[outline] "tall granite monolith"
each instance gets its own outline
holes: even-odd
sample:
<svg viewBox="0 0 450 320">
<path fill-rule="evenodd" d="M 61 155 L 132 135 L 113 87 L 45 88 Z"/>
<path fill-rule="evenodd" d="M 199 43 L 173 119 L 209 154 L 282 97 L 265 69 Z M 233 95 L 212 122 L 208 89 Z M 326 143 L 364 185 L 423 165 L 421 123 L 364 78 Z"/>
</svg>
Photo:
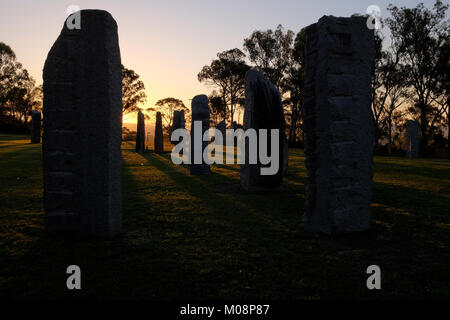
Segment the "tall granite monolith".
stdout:
<svg viewBox="0 0 450 320">
<path fill-rule="evenodd" d="M 44 66 L 43 77 L 44 104 L 43 108 L 44 124 L 43 147 L 45 225 L 48 232 L 67 235 L 102 237 L 109 238 L 121 232 L 122 224 L 121 152 L 122 104 L 122 84 L 121 61 L 116 22 L 108 12 L 99 10 L 81 10 L 81 29 L 69 29 L 65 22 L 60 35 L 51 48 Z"/>
<path fill-rule="evenodd" d="M 141 154 L 145 152 L 145 118 L 144 114 L 140 111 L 138 113 L 137 120 L 137 124 L 136 145 L 136 152 Z"/>
<path fill-rule="evenodd" d="M 258 141 L 252 142 L 247 139 L 242 141 L 244 147 L 241 152 L 245 151 L 245 162 L 241 165 L 240 176 L 240 182 L 242 187 L 248 192 L 271 191 L 269 190 L 280 189 L 284 174 L 285 164 L 287 164 L 287 142 L 285 134 L 285 123 L 284 112 L 279 91 L 263 74 L 255 70 L 251 69 L 246 74 L 245 102 L 244 123 L 244 131 L 251 129 L 256 130 Z M 258 151 L 257 164 L 250 164 L 250 143 L 258 143 L 258 147 L 254 150 L 259 150 L 262 143 L 265 144 L 269 156 L 272 150 L 271 141 L 271 136 L 277 132 L 278 136 L 277 142 L 278 146 L 275 150 L 277 157 L 271 157 L 279 163 L 262 164 Z M 262 168 L 269 167 L 275 165 L 277 169 L 275 174 L 263 174 Z M 262 139 L 260 131 L 262 129 L 267 130 L 267 138 Z"/>
<path fill-rule="evenodd" d="M 210 167 L 203 159 L 203 152 L 208 145 L 208 141 L 203 141 L 203 137 L 204 133 L 209 130 L 210 124 L 210 112 L 208 103 L 208 99 L 206 95 L 198 95 L 193 98 L 191 108 L 192 121 L 191 128 L 191 133 L 190 160 L 191 158 L 190 171 L 190 175 L 196 175 L 211 174 Z M 202 141 L 200 144 L 199 141 Z"/>
<path fill-rule="evenodd" d="M 164 147 L 162 121 L 162 117 L 161 112 L 157 112 L 156 117 L 155 129 L 154 146 L 154 152 L 158 154 L 162 154 L 164 151 Z"/>
<path fill-rule="evenodd" d="M 41 112 L 40 112 L 36 110 L 32 110 L 31 113 L 31 143 L 34 144 L 39 144 L 41 141 Z"/>
<path fill-rule="evenodd" d="M 173 132 L 178 129 L 185 129 L 185 114 L 184 110 L 175 110 L 173 114 L 172 132 Z M 178 144 L 181 139 L 173 139 L 171 138 L 170 140 L 172 144 Z"/>
<path fill-rule="evenodd" d="M 307 176 L 305 213 L 303 217 L 303 225 L 311 231 L 327 233 L 347 233 L 367 230 L 370 226 L 370 207 L 372 194 L 374 134 L 370 84 L 374 57 L 374 31 L 367 28 L 365 17 L 340 18 L 325 15 L 315 24 L 306 28 L 306 77 L 303 91 L 304 99 L 304 133 Z"/>
<path fill-rule="evenodd" d="M 406 153 L 407 157 L 412 159 L 420 157 L 419 156 L 419 125 L 417 120 L 407 120 L 407 134 L 406 149 Z"/>
</svg>

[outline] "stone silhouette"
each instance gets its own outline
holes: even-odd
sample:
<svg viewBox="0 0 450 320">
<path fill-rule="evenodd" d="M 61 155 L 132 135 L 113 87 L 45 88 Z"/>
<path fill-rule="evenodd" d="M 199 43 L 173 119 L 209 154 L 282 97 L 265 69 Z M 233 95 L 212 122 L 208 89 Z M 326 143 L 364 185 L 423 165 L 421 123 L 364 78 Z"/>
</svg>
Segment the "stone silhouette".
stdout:
<svg viewBox="0 0 450 320">
<path fill-rule="evenodd" d="M 173 120 L 172 131 L 170 132 L 173 132 L 178 129 L 185 129 L 185 114 L 184 110 L 175 110 L 173 116 Z M 172 144 L 176 144 L 180 142 L 179 141 L 178 139 L 173 140 L 171 137 L 171 142 Z"/>
<path fill-rule="evenodd" d="M 306 228 L 315 232 L 334 233 L 345 233 L 362 231 L 370 228 L 370 208 L 372 193 L 374 132 L 370 90 L 371 72 L 374 59 L 374 31 L 367 28 L 366 23 L 367 18 L 362 17 L 342 18 L 324 16 L 315 24 L 306 28 L 306 75 L 304 89 L 304 132 L 307 178 L 305 214 L 302 221 Z"/>
<path fill-rule="evenodd" d="M 235 131 L 239 129 L 243 129 L 243 127 L 240 123 L 239 125 L 236 121 L 233 121 L 231 125 L 231 129 L 233 129 Z M 238 136 L 235 135 L 233 139 L 233 143 L 234 147 L 238 147 Z"/>
<path fill-rule="evenodd" d="M 210 122 L 210 112 L 208 103 L 208 99 L 206 95 L 198 95 L 193 98 L 191 107 L 192 111 L 191 137 L 190 156 L 191 161 L 190 168 L 190 174 L 195 175 L 210 174 L 210 166 L 203 161 L 203 151 L 208 145 L 208 141 L 202 141 L 200 146 L 196 140 L 195 142 L 197 136 L 198 141 L 203 138 L 204 133 L 209 130 Z"/>
<path fill-rule="evenodd" d="M 31 143 L 34 144 L 39 144 L 41 140 L 41 112 L 40 112 L 36 110 L 32 110 L 31 113 Z"/>
<path fill-rule="evenodd" d="M 138 113 L 137 120 L 137 124 L 136 145 L 136 152 L 139 153 L 144 153 L 145 149 L 145 118 L 144 114 L 140 111 Z"/>
<path fill-rule="evenodd" d="M 418 158 L 419 156 L 419 126 L 418 121 L 414 120 L 408 120 L 407 123 L 407 137 L 406 150 L 406 154 L 408 158 Z"/>
<path fill-rule="evenodd" d="M 216 129 L 221 132 L 223 139 L 223 145 L 227 144 L 226 143 L 226 124 L 225 120 L 222 120 L 218 125 L 217 123 Z"/>
<path fill-rule="evenodd" d="M 78 236 L 111 237 L 121 232 L 122 222 L 121 155 L 122 101 L 121 87 L 122 81 L 120 53 L 116 22 L 108 12 L 99 10 L 81 10 L 81 29 L 68 29 L 65 23 L 59 36 L 48 54 L 43 73 L 44 116 L 43 155 L 44 179 L 44 200 L 46 229 L 51 233 L 72 234 Z"/>
<path fill-rule="evenodd" d="M 240 182 L 242 187 L 249 192 L 255 192 L 280 188 L 282 183 L 285 168 L 284 166 L 287 162 L 287 141 L 285 135 L 285 121 L 283 108 L 279 91 L 262 73 L 252 69 L 246 73 L 245 103 L 244 122 L 244 130 L 255 129 L 258 134 L 258 145 L 260 142 L 259 129 L 267 129 L 267 149 L 270 154 L 271 147 L 271 135 L 273 129 L 278 130 L 279 136 L 278 142 L 279 146 L 277 151 L 279 157 L 278 170 L 276 174 L 272 175 L 261 175 L 261 167 L 267 167 L 270 165 L 263 165 L 258 157 L 258 164 L 249 164 L 249 142 L 245 143 L 245 163 L 241 165 L 240 176 Z"/>
<path fill-rule="evenodd" d="M 156 117 L 155 131 L 154 144 L 154 152 L 158 154 L 162 154 L 164 152 L 163 135 L 162 121 L 162 117 L 161 112 L 157 112 Z"/>
</svg>

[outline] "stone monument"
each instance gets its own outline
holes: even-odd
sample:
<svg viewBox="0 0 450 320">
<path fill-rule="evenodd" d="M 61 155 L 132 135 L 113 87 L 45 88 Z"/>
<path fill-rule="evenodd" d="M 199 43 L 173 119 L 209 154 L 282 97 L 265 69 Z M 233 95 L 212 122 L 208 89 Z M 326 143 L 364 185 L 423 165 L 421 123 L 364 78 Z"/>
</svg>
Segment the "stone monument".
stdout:
<svg viewBox="0 0 450 320">
<path fill-rule="evenodd" d="M 175 110 L 173 115 L 173 119 L 172 132 L 173 132 L 178 129 L 185 129 L 185 114 L 184 110 Z M 172 140 L 172 138 L 171 137 L 171 142 L 172 144 L 176 144 L 179 143 L 179 140 Z"/>
<path fill-rule="evenodd" d="M 414 120 L 408 120 L 407 123 L 407 136 L 406 151 L 407 157 L 412 159 L 414 158 L 418 158 L 419 154 L 419 126 L 418 121 Z"/>
<path fill-rule="evenodd" d="M 249 141 L 242 141 L 245 145 L 245 163 L 241 165 L 240 174 L 240 182 L 245 191 L 250 192 L 257 192 L 261 191 L 279 189 L 281 186 L 284 174 L 283 170 L 287 155 L 287 142 L 285 134 L 285 123 L 284 112 L 279 91 L 263 74 L 255 70 L 251 69 L 246 74 L 245 102 L 244 121 L 244 131 L 251 129 L 255 129 L 258 134 L 258 144 L 261 144 L 259 129 L 267 129 L 267 141 L 266 141 L 268 153 L 271 149 L 271 138 L 272 130 L 278 130 L 278 171 L 272 175 L 265 175 L 261 174 L 261 168 L 270 166 L 261 164 L 258 154 L 258 164 L 249 164 Z"/>
<path fill-rule="evenodd" d="M 154 152 L 158 154 L 162 154 L 164 151 L 163 133 L 162 122 L 162 117 L 161 112 L 157 112 L 156 117 L 155 131 L 154 144 Z"/>
<path fill-rule="evenodd" d="M 191 140 L 190 152 L 191 154 L 190 174 L 194 175 L 211 174 L 210 166 L 203 161 L 203 151 L 208 145 L 208 141 L 205 141 L 201 138 L 197 139 L 203 141 L 199 145 L 196 138 L 197 137 L 203 137 L 204 133 L 209 130 L 210 122 L 210 112 L 208 103 L 208 99 L 206 95 L 198 95 L 193 98 L 191 107 L 192 109 Z M 195 163 L 196 157 L 198 161 Z"/>
<path fill-rule="evenodd" d="M 331 16 L 324 16 L 315 24 L 306 28 L 306 73 L 304 89 L 304 135 L 307 175 L 306 202 L 303 223 L 307 230 L 326 233 L 347 233 L 367 230 L 370 226 L 370 208 L 372 195 L 374 130 L 371 108 L 371 74 L 374 58 L 374 31 L 367 28 L 366 17 L 339 18 Z"/>
<path fill-rule="evenodd" d="M 44 123 L 43 150 L 45 223 L 47 231 L 58 234 L 109 238 L 121 232 L 122 226 L 121 150 L 122 106 L 122 83 L 121 62 L 116 21 L 108 12 L 99 10 L 81 10 L 81 29 L 69 29 L 65 23 L 59 36 L 48 54 L 43 73 L 43 86 L 44 100 L 43 109 Z"/>
<path fill-rule="evenodd" d="M 225 120 L 222 120 L 218 125 L 217 123 L 216 129 L 221 132 L 223 140 L 223 145 L 225 145 L 226 141 L 226 124 Z"/>
<path fill-rule="evenodd" d="M 40 112 L 36 110 L 32 110 L 31 113 L 31 143 L 34 144 L 39 144 L 41 141 L 41 112 Z"/>
<path fill-rule="evenodd" d="M 138 113 L 137 120 L 137 124 L 136 145 L 136 152 L 141 154 L 144 153 L 145 149 L 145 118 L 144 114 L 140 111 Z"/>
</svg>

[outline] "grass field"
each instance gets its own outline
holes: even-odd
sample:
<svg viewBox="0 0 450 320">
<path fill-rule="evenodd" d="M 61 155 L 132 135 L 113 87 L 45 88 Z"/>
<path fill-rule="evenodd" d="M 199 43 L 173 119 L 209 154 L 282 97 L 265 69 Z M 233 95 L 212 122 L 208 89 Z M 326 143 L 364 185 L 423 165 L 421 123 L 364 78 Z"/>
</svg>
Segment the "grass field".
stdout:
<svg viewBox="0 0 450 320">
<path fill-rule="evenodd" d="M 289 169 L 282 193 L 262 195 L 247 195 L 240 190 L 238 165 L 213 166 L 211 176 L 190 176 L 186 168 L 173 165 L 169 154 L 157 155 L 149 152 L 143 156 L 133 152 L 133 143 L 123 144 L 123 163 L 124 233 L 112 241 L 95 240 L 67 240 L 46 235 L 43 228 L 44 216 L 42 197 L 41 145 L 31 145 L 27 136 L 0 134 L 0 297 L 31 298 L 79 297 L 180 299 L 185 298 L 232 299 L 236 298 L 253 299 L 383 298 L 450 297 L 450 161 L 433 159 L 409 160 L 397 157 L 375 157 L 375 175 L 371 231 L 363 234 L 337 237 L 317 236 L 303 231 L 301 224 L 305 195 L 305 169 L 303 151 L 290 150 Z M 66 267 L 72 264 L 80 265 L 82 272 L 82 290 L 66 290 Z M 382 290 L 369 291 L 366 287 L 366 267 L 374 264 L 380 266 L 382 273 Z"/>
</svg>

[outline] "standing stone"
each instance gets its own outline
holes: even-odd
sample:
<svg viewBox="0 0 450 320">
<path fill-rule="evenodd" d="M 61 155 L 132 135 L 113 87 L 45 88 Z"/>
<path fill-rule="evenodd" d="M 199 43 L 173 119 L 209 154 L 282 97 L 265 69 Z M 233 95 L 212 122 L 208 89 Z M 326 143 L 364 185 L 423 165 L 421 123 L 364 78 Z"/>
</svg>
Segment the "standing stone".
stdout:
<svg viewBox="0 0 450 320">
<path fill-rule="evenodd" d="M 232 121 L 231 128 L 232 129 L 235 131 L 239 129 L 243 129 L 243 126 L 242 125 L 237 123 L 236 121 Z M 238 147 L 238 137 L 235 135 L 233 139 L 233 141 L 234 147 Z"/>
<path fill-rule="evenodd" d="M 158 154 L 162 154 L 164 152 L 163 137 L 162 119 L 161 112 L 157 112 L 156 117 L 155 131 L 154 144 L 154 152 Z"/>
<path fill-rule="evenodd" d="M 284 164 L 287 163 L 287 141 L 285 135 L 285 121 L 283 108 L 279 91 L 262 73 L 252 69 L 246 73 L 245 103 L 244 122 L 244 131 L 251 129 L 255 129 L 258 134 L 258 144 L 260 143 L 259 132 L 260 129 L 267 129 L 267 149 L 270 154 L 271 147 L 271 133 L 274 128 L 279 131 L 279 147 L 277 151 L 279 156 L 278 171 L 275 175 L 261 175 L 261 167 L 268 167 L 271 165 L 264 165 L 259 162 L 259 154 L 257 164 L 249 164 L 249 142 L 245 143 L 245 163 L 241 165 L 240 176 L 240 182 L 242 187 L 248 192 L 254 192 L 277 189 L 281 187 L 284 174 Z"/>
<path fill-rule="evenodd" d="M 139 153 L 144 153 L 145 149 L 145 118 L 144 114 L 140 111 L 138 112 L 137 123 L 136 146 L 136 152 Z"/>
<path fill-rule="evenodd" d="M 209 130 L 210 124 L 210 112 L 208 103 L 208 99 L 206 95 L 198 95 L 193 98 L 191 107 L 192 109 L 191 140 L 191 155 L 190 174 L 194 175 L 211 174 L 210 166 L 204 162 L 203 157 L 203 151 L 208 147 L 208 141 L 202 141 L 201 146 L 197 145 L 196 137 L 200 137 L 203 138 L 204 133 Z M 194 164 L 194 154 L 197 153 L 197 157 L 201 157 L 201 164 Z M 200 128 L 195 126 L 195 122 L 200 122 Z"/>
<path fill-rule="evenodd" d="M 121 61 L 116 22 L 108 12 L 99 10 L 81 10 L 81 29 L 68 29 L 65 22 L 61 33 L 49 52 L 43 71 L 44 113 L 43 157 L 44 177 L 44 200 L 46 229 L 51 233 L 71 234 L 79 236 L 111 237 L 121 232 L 122 222 L 121 163 L 121 130 L 122 126 Z"/>
<path fill-rule="evenodd" d="M 222 120 L 218 125 L 217 123 L 216 129 L 221 132 L 223 139 L 223 145 L 227 144 L 226 143 L 226 124 L 225 120 Z"/>
<path fill-rule="evenodd" d="M 345 233 L 362 231 L 370 228 L 370 207 L 372 194 L 373 172 L 373 164 L 372 160 L 374 140 L 373 118 L 371 110 L 371 93 L 370 86 L 371 74 L 374 58 L 374 32 L 366 27 L 366 17 L 338 18 L 325 15 L 315 24 L 306 28 L 306 75 L 304 89 L 304 136 L 307 174 L 306 201 L 303 223 L 306 228 L 315 232 L 334 233 Z"/>
<path fill-rule="evenodd" d="M 173 116 L 173 120 L 172 131 L 170 132 L 173 132 L 178 129 L 185 129 L 185 114 L 184 110 L 175 110 Z M 170 139 L 172 144 L 178 144 L 179 142 L 179 140 L 177 139 L 173 140 L 172 138 Z"/>
<path fill-rule="evenodd" d="M 36 110 L 32 110 L 31 113 L 31 126 L 32 124 L 31 133 L 31 143 L 34 144 L 38 144 L 40 143 L 41 133 L 41 112 L 40 112 Z"/>
<path fill-rule="evenodd" d="M 406 153 L 408 158 L 418 158 L 419 154 L 419 126 L 418 121 L 414 120 L 408 120 L 407 123 L 407 134 Z"/>
</svg>

